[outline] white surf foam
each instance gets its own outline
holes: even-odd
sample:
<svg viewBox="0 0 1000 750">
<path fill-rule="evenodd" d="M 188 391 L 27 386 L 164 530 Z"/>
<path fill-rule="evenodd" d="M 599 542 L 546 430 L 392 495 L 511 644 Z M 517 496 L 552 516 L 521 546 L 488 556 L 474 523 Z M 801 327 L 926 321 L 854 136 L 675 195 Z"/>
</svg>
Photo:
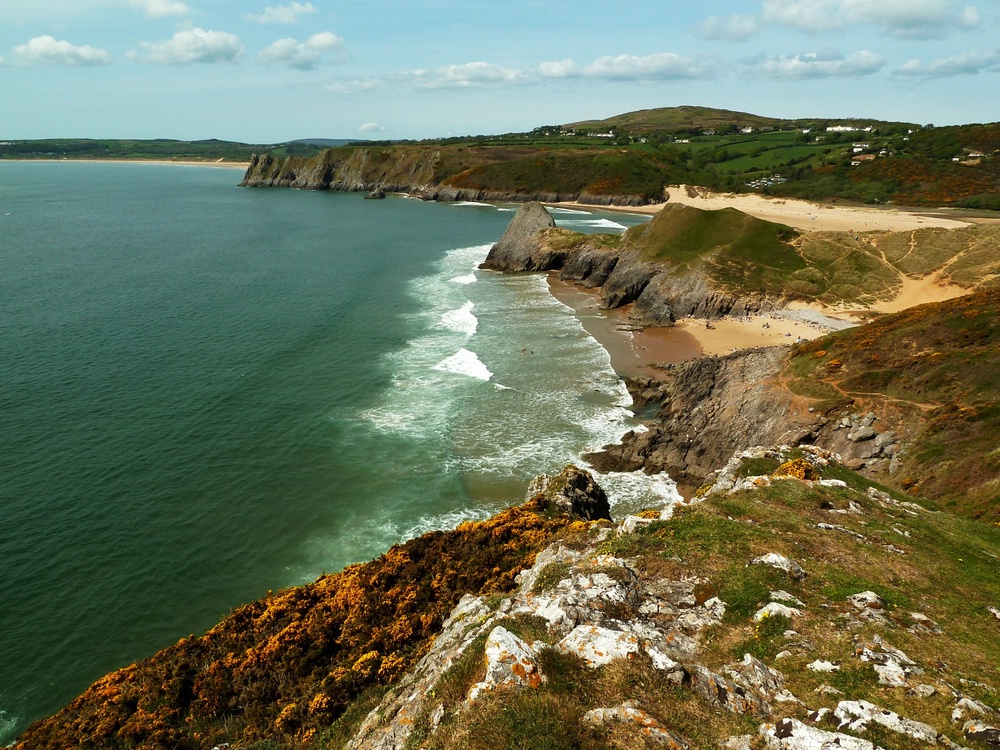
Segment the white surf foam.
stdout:
<svg viewBox="0 0 1000 750">
<path fill-rule="evenodd" d="M 559 214 L 591 215 L 593 212 L 582 210 L 577 210 L 559 207 L 547 207 L 547 209 L 550 213 Z"/>
<path fill-rule="evenodd" d="M 617 508 L 622 512 L 636 511 L 649 508 L 658 509 L 683 500 L 677 489 L 676 482 L 665 474 L 650 475 L 641 471 L 631 472 L 621 472 L 599 473 L 588 467 L 594 473 L 597 483 L 605 490 L 612 508 Z"/>
<path fill-rule="evenodd" d="M 478 326 L 478 318 L 471 312 L 474 308 L 474 303 L 470 301 L 464 304 L 461 308 L 455 310 L 451 310 L 442 315 L 439 326 L 445 329 L 470 336 L 476 333 Z"/>
<path fill-rule="evenodd" d="M 486 367 L 475 353 L 467 349 L 463 348 L 457 352 L 434 366 L 434 370 L 472 377 L 487 382 L 493 377 L 493 373 Z"/>
<path fill-rule="evenodd" d="M 568 227 L 585 227 L 606 229 L 623 230 L 627 229 L 626 226 L 614 221 L 601 218 L 603 219 L 589 219 L 585 220 L 569 219 L 556 219 L 557 226 Z"/>
<path fill-rule="evenodd" d="M 475 273 L 470 273 L 463 275 L 454 277 L 449 280 L 451 283 L 463 285 L 467 285 L 475 283 L 477 280 Z"/>
<path fill-rule="evenodd" d="M 492 204 L 480 202 L 470 201 L 458 201 L 453 204 L 454 206 L 465 207 L 483 207 L 496 208 Z"/>
</svg>

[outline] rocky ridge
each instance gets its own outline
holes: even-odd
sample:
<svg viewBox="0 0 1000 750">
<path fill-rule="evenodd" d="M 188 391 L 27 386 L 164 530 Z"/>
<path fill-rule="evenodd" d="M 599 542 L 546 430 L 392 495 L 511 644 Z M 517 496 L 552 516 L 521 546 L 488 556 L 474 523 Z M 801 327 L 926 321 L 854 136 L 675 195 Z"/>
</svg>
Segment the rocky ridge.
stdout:
<svg viewBox="0 0 1000 750">
<path fill-rule="evenodd" d="M 832 598 L 822 596 L 831 561 L 844 552 L 905 557 L 919 552 L 886 544 L 870 532 L 843 534 L 844 525 L 813 523 L 816 535 L 834 535 L 837 551 L 795 559 L 768 547 L 765 534 L 754 547 L 763 553 L 743 558 L 745 575 L 762 582 L 750 599 L 718 578 L 720 571 L 686 564 L 691 557 L 669 540 L 681 532 L 675 523 L 694 522 L 701 509 L 737 497 L 767 513 L 777 488 L 793 489 L 802 499 L 815 498 L 807 515 L 835 518 L 851 515 L 864 527 L 886 518 L 927 520 L 933 513 L 868 484 L 849 485 L 827 475 L 838 466 L 836 456 L 820 449 L 755 448 L 735 455 L 700 499 L 626 517 L 621 523 L 597 522 L 586 540 L 548 546 L 517 579 L 517 591 L 499 600 L 467 595 L 452 613 L 431 650 L 366 717 L 346 747 L 356 750 L 401 750 L 405 748 L 487 747 L 475 741 L 500 704 L 522 716 L 522 709 L 566 689 L 566 663 L 572 664 L 574 686 L 620 669 L 629 674 L 613 697 L 600 693 L 574 703 L 573 724 L 559 729 L 588 747 L 604 747 L 599 738 L 617 737 L 631 747 L 788 749 L 839 748 L 994 748 L 999 717 L 996 665 L 983 665 L 993 676 L 991 685 L 967 678 L 939 660 L 924 661 L 929 652 L 942 655 L 952 626 L 918 611 L 902 612 L 874 591 L 861 588 Z M 736 468 L 769 456 L 781 462 L 783 469 L 756 476 Z M 922 658 L 911 658 L 894 643 L 918 643 Z M 729 632 L 748 632 L 756 633 L 740 645 Z M 682 720 L 680 707 L 700 718 Z M 787 550 L 788 544 L 778 538 L 772 546 Z"/>
</svg>

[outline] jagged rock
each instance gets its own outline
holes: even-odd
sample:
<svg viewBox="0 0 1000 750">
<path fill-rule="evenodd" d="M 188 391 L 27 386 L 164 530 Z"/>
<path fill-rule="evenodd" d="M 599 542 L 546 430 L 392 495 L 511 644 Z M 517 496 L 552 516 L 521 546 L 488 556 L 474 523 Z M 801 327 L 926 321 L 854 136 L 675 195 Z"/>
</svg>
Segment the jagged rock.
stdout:
<svg viewBox="0 0 1000 750">
<path fill-rule="evenodd" d="M 980 742 L 993 747 L 1000 747 L 1000 728 L 994 727 L 979 721 L 972 720 L 965 723 L 963 727 L 963 733 L 967 740 Z"/>
<path fill-rule="evenodd" d="M 883 749 L 866 740 L 844 734 L 831 732 L 811 727 L 793 718 L 786 718 L 774 724 L 763 724 L 758 732 L 764 737 L 766 747 L 770 750 L 839 750 L 881 750 Z"/>
<path fill-rule="evenodd" d="M 867 427 L 863 427 L 856 431 L 848 434 L 847 439 L 853 442 L 860 442 L 870 440 L 875 437 L 877 433 L 871 426 Z"/>
<path fill-rule="evenodd" d="M 878 724 L 890 730 L 930 744 L 936 744 L 940 733 L 930 725 L 902 717 L 891 711 L 879 707 L 867 701 L 840 701 L 833 714 L 840 723 L 838 728 L 853 731 L 864 731 L 870 723 Z"/>
<path fill-rule="evenodd" d="M 931 697 L 937 693 L 937 689 L 933 686 L 928 684 L 920 684 L 907 691 L 908 694 L 921 698 L 927 698 Z"/>
<path fill-rule="evenodd" d="M 473 640 L 496 619 L 497 615 L 487 606 L 484 598 L 466 594 L 448 618 L 430 650 L 404 678 L 388 693 L 379 706 L 369 714 L 346 747 L 350 750 L 400 750 L 405 747 L 417 717 L 425 707 L 424 702 L 440 678 L 457 660 Z"/>
<path fill-rule="evenodd" d="M 589 726 L 604 726 L 613 722 L 627 723 L 636 725 L 642 734 L 657 743 L 671 750 L 688 750 L 689 746 L 685 740 L 668 730 L 652 716 L 643 710 L 636 708 L 632 702 L 627 702 L 619 706 L 611 708 L 600 708 L 589 711 L 582 716 L 582 722 Z"/>
<path fill-rule="evenodd" d="M 1000 609 L 993 607 L 989 607 L 988 610 L 997 620 L 1000 620 Z"/>
<path fill-rule="evenodd" d="M 752 560 L 750 565 L 765 565 L 779 569 L 787 573 L 796 579 L 800 580 L 806 577 L 806 573 L 798 563 L 778 553 L 771 552 Z"/>
<path fill-rule="evenodd" d="M 486 691 L 502 688 L 538 688 L 546 679 L 537 665 L 537 655 L 532 647 L 503 627 L 498 625 L 491 632 L 485 644 L 486 672 L 484 680 L 474 685 L 468 695 L 470 702 Z"/>
<path fill-rule="evenodd" d="M 877 635 L 869 642 L 859 640 L 855 646 L 855 654 L 861 661 L 872 664 L 879 677 L 879 683 L 886 686 L 895 687 L 904 687 L 908 677 L 917 674 L 923 674 L 923 670 L 903 652 L 885 643 L 881 637 Z"/>
<path fill-rule="evenodd" d="M 894 443 L 897 439 L 897 434 L 893 431 L 886 431 L 876 436 L 875 441 L 876 446 L 880 448 L 884 448 Z"/>
<path fill-rule="evenodd" d="M 845 694 L 841 691 L 828 684 L 824 683 L 824 684 L 814 690 L 817 694 L 833 696 L 838 696 Z"/>
<path fill-rule="evenodd" d="M 783 692 L 784 682 L 784 676 L 781 672 L 769 667 L 750 654 L 745 654 L 742 661 L 725 667 L 727 674 L 737 683 L 765 698 L 773 698 Z"/>
<path fill-rule="evenodd" d="M 768 597 L 773 601 L 778 602 L 782 602 L 794 605 L 798 607 L 805 607 L 805 604 L 800 600 L 791 594 L 783 590 L 771 590 Z"/>
<path fill-rule="evenodd" d="M 603 666 L 618 658 L 627 658 L 638 653 L 640 649 L 639 640 L 634 634 L 591 625 L 582 625 L 573 629 L 570 634 L 556 644 L 556 648 L 564 652 L 579 656 L 591 667 Z"/>
<path fill-rule="evenodd" d="M 864 591 L 847 597 L 847 601 L 858 611 L 873 610 L 881 610 L 885 607 L 885 602 L 877 593 L 870 591 Z"/>
<path fill-rule="evenodd" d="M 981 717 L 995 716 L 997 712 L 984 704 L 967 696 L 961 696 L 957 701 L 951 716 L 952 721 L 956 722 L 961 722 L 965 717 L 968 711 Z"/>
<path fill-rule="evenodd" d="M 385 189 L 380 185 L 372 189 L 365 197 L 366 200 L 376 200 L 385 199 L 386 195 Z"/>
<path fill-rule="evenodd" d="M 770 602 L 755 613 L 752 618 L 752 622 L 760 622 L 768 617 L 777 616 L 781 616 L 791 618 L 802 614 L 801 610 L 776 602 Z"/>
<path fill-rule="evenodd" d="M 726 603 L 717 597 L 713 597 L 704 602 L 701 606 L 696 606 L 682 612 L 676 617 L 675 624 L 686 631 L 696 633 L 709 626 L 717 624 L 722 621 L 726 611 Z"/>
<path fill-rule="evenodd" d="M 769 378 L 782 368 L 786 351 L 784 346 L 745 350 L 720 357 L 703 357 L 680 363 L 663 372 L 660 384 L 670 396 L 662 404 L 655 421 L 647 423 L 647 431 L 626 434 L 621 441 L 585 458 L 598 471 L 632 471 L 640 469 L 653 473 L 664 471 L 678 481 L 702 486 L 708 476 L 746 446 L 780 443 L 783 435 L 800 424 L 801 419 L 795 410 L 790 395 L 771 384 Z"/>
<path fill-rule="evenodd" d="M 545 270 L 561 265 L 561 260 L 556 261 L 552 253 L 544 251 L 541 237 L 545 230 L 555 227 L 555 221 L 542 204 L 537 202 L 529 202 L 520 207 L 499 242 L 492 247 L 481 267 L 487 269 L 509 272 Z"/>
<path fill-rule="evenodd" d="M 937 623 L 929 617 L 921 613 L 911 611 L 910 616 L 914 621 L 914 625 L 908 629 L 910 632 L 920 634 L 941 634 L 943 631 Z"/>
<path fill-rule="evenodd" d="M 825 660 L 816 660 L 806 665 L 806 669 L 816 672 L 830 672 L 839 671 L 840 667 L 836 664 Z"/>
<path fill-rule="evenodd" d="M 764 717 L 770 715 L 771 709 L 764 699 L 747 689 L 715 673 L 700 665 L 694 665 L 690 671 L 693 689 L 709 704 L 736 714 Z"/>
<path fill-rule="evenodd" d="M 572 465 L 567 465 L 562 472 L 554 477 L 543 475 L 534 479 L 530 484 L 526 499 L 547 506 L 553 506 L 563 512 L 581 517 L 585 520 L 611 520 L 610 507 L 607 495 L 589 472 Z"/>
</svg>

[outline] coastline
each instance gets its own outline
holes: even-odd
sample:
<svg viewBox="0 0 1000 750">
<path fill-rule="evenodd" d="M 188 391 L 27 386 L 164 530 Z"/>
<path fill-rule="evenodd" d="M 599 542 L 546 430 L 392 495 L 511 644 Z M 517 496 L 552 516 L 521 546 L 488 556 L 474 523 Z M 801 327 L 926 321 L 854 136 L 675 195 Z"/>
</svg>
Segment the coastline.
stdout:
<svg viewBox="0 0 1000 750">
<path fill-rule="evenodd" d="M 212 167 L 217 168 L 240 169 L 244 171 L 249 168 L 249 162 L 202 161 L 196 160 L 142 159 L 88 159 L 53 158 L 49 159 L 0 159 L 0 163 L 89 163 L 112 164 L 145 164 Z"/>
<path fill-rule="evenodd" d="M 584 327 L 609 353 L 613 368 L 622 377 L 643 376 L 657 378 L 664 367 L 696 358 L 729 354 L 741 349 L 788 345 L 821 337 L 836 330 L 860 324 L 859 320 L 849 316 L 834 318 L 809 308 L 784 310 L 773 314 L 750 316 L 738 319 L 724 318 L 709 321 L 691 318 L 680 319 L 673 327 L 636 327 L 630 320 L 631 304 L 612 310 L 601 309 L 599 292 L 561 279 L 555 271 L 547 275 L 550 293 L 562 303 L 573 309 Z"/>
<path fill-rule="evenodd" d="M 634 329 L 629 322 L 628 307 L 611 310 L 601 309 L 598 290 L 586 288 L 559 278 L 557 272 L 550 272 L 547 276 L 549 291 L 555 298 L 573 310 L 585 329 L 609 354 L 613 368 L 620 377 L 650 376 L 655 378 L 661 366 L 680 362 L 702 356 L 700 345 L 696 338 L 686 331 L 668 328 Z"/>
<path fill-rule="evenodd" d="M 994 221 L 989 218 L 978 219 L 973 216 L 944 217 L 939 210 L 901 207 L 883 208 L 822 204 L 791 198 L 774 198 L 754 193 L 740 194 L 713 192 L 705 188 L 685 185 L 671 185 L 666 188 L 667 199 L 660 203 L 637 206 L 609 206 L 585 204 L 574 202 L 546 203 L 545 205 L 589 211 L 607 211 L 650 215 L 658 213 L 668 203 L 683 204 L 706 210 L 734 208 L 758 218 L 784 224 L 803 231 L 851 231 L 858 232 L 881 231 L 903 231 L 927 228 L 955 228 Z"/>
</svg>

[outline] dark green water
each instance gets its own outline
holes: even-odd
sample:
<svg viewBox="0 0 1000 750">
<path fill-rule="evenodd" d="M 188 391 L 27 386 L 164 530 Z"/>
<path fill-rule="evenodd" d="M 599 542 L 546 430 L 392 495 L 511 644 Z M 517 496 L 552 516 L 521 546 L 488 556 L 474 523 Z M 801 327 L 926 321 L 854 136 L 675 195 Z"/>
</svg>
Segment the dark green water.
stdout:
<svg viewBox="0 0 1000 750">
<path fill-rule="evenodd" d="M 490 207 L 429 204 L 399 198 L 366 202 L 357 195 L 238 189 L 238 171 L 145 165 L 0 163 L 0 568 L 0 745 L 33 720 L 56 710 L 100 675 L 210 626 L 241 602 L 377 555 L 394 542 L 468 518 L 480 518 L 520 498 L 527 480 L 619 435 L 630 425 L 626 396 L 603 350 L 582 330 L 572 312 L 551 298 L 541 277 L 505 277 L 474 270 L 513 214 Z M 585 229 L 608 228 L 609 218 L 561 215 Z M 639 479 L 609 478 L 626 498 Z"/>
</svg>

